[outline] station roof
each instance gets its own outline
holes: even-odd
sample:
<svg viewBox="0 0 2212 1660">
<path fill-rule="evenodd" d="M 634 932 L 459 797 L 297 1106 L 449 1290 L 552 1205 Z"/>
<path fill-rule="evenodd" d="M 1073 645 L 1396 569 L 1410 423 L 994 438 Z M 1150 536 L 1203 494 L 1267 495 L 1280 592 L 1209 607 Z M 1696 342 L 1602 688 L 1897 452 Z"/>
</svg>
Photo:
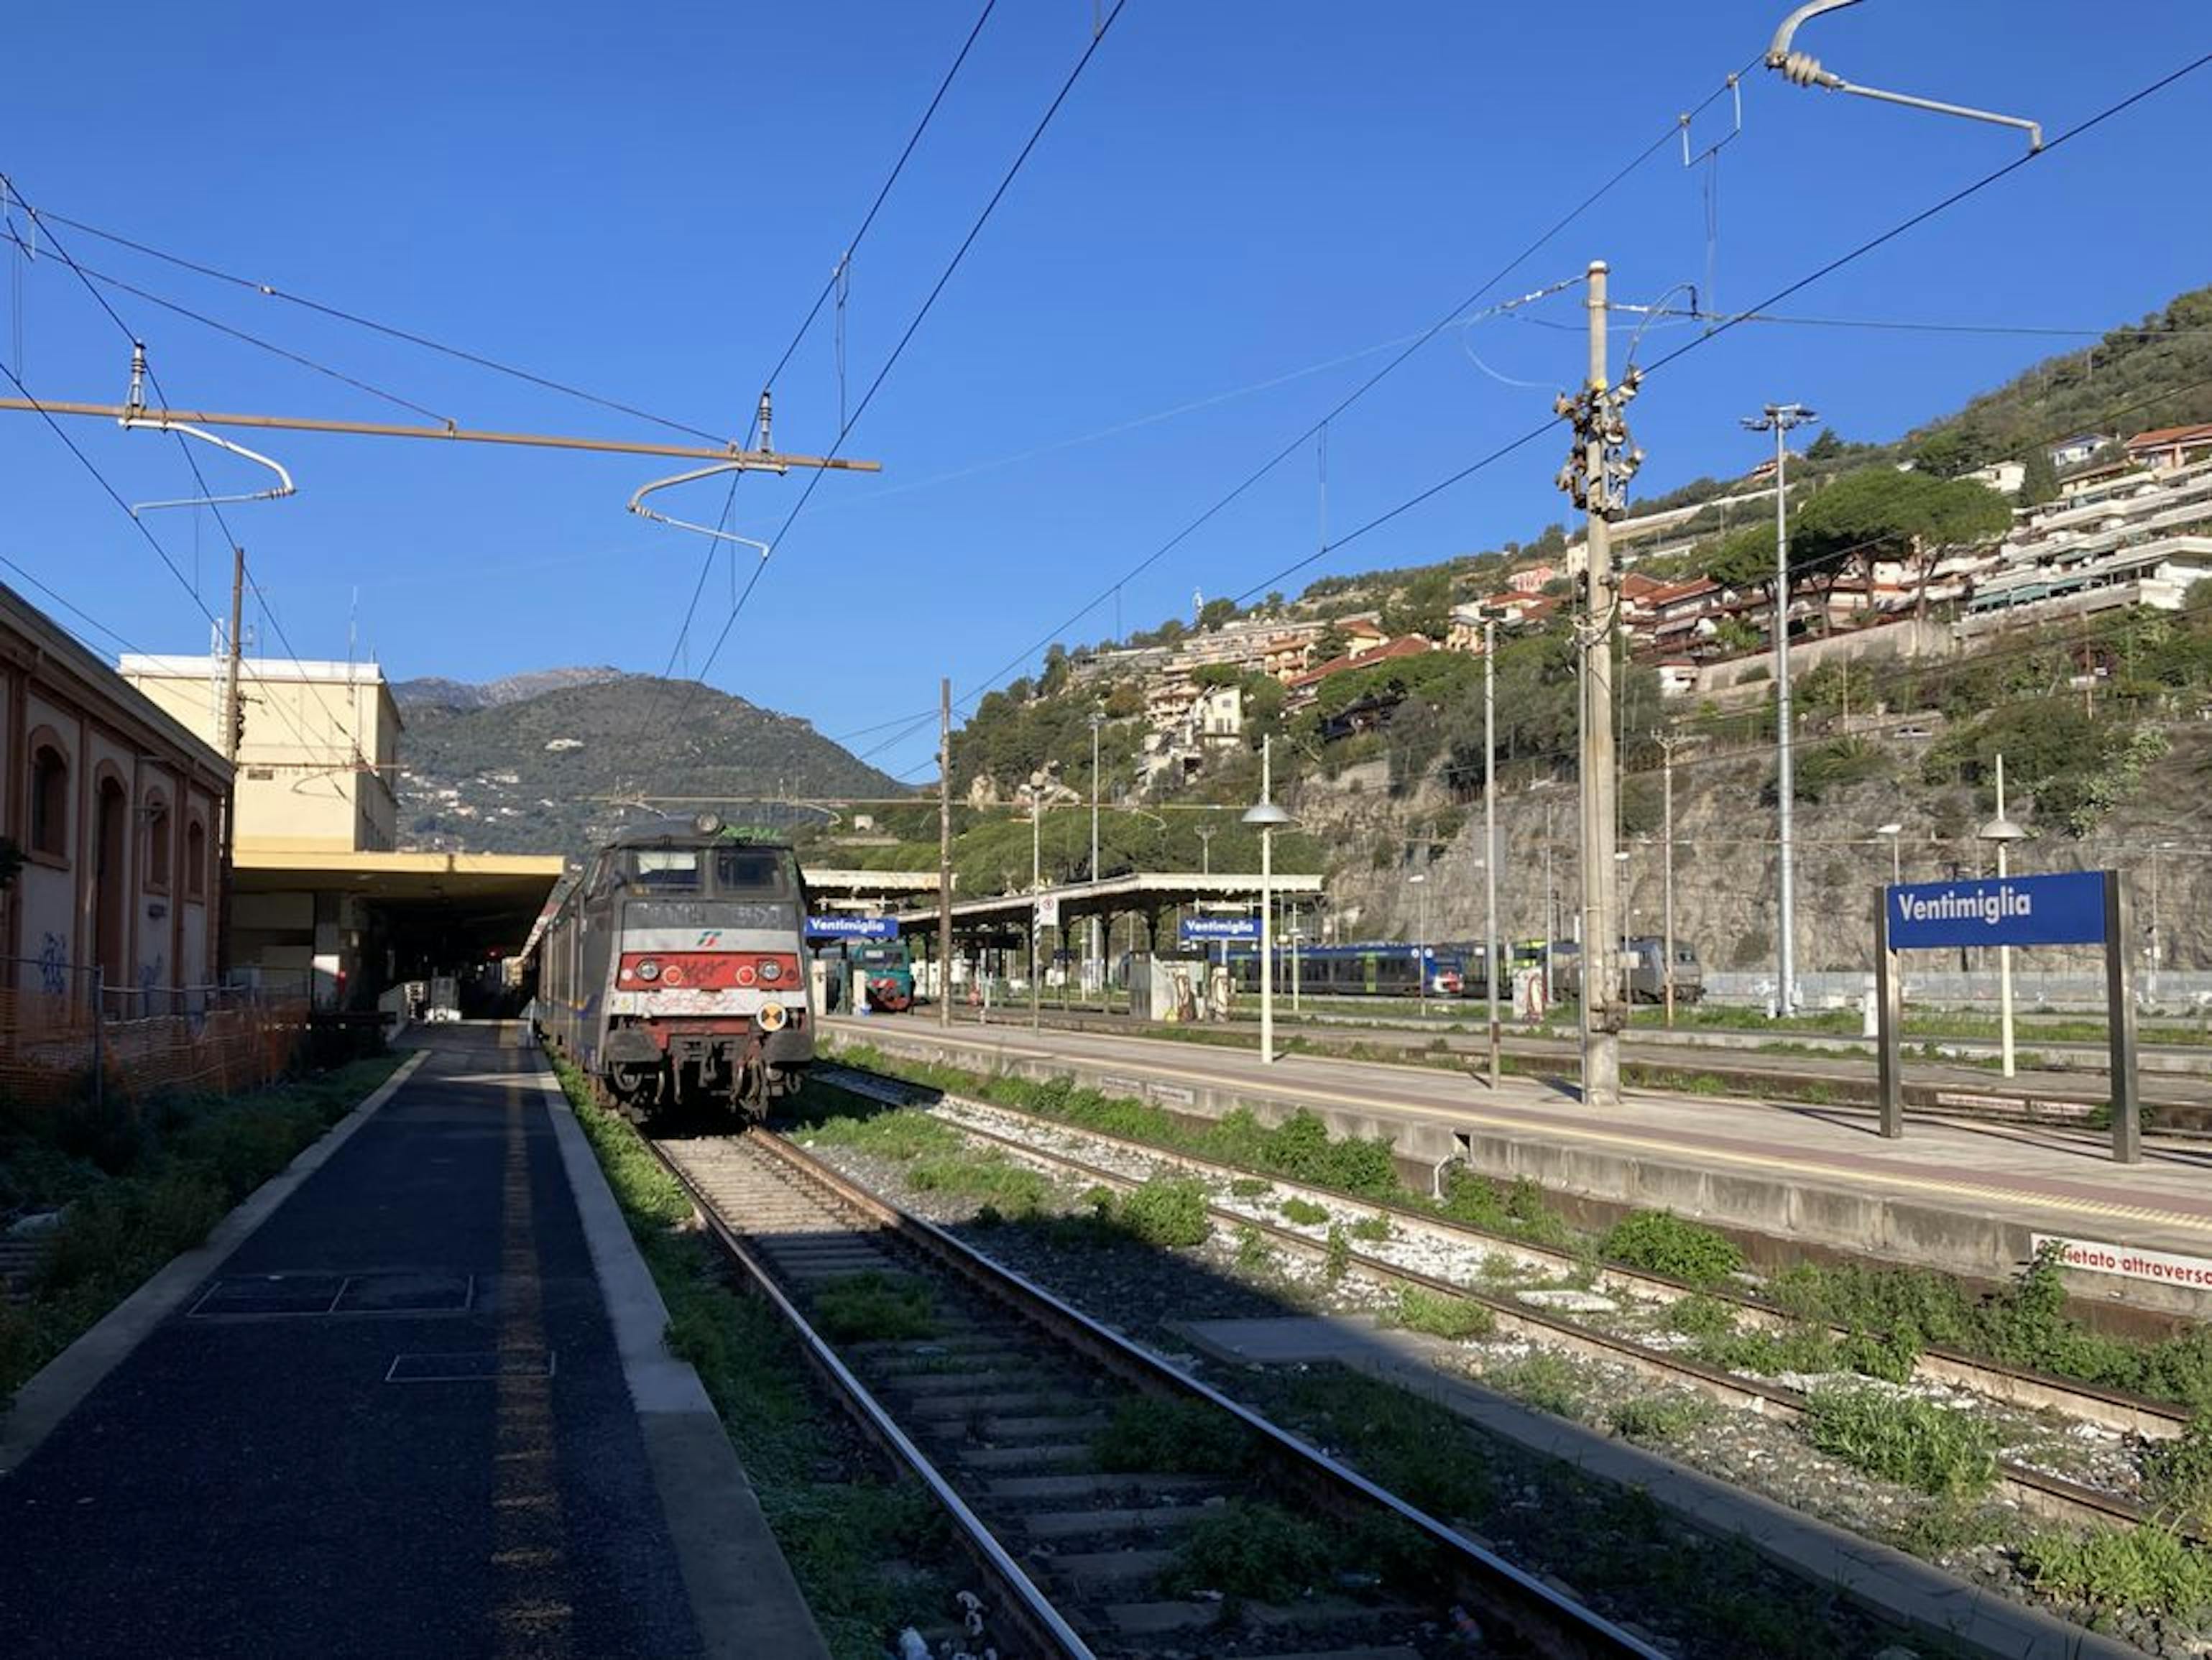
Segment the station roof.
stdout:
<svg viewBox="0 0 2212 1660">
<path fill-rule="evenodd" d="M 1006 930 L 1025 933 L 1036 903 L 1057 898 L 1063 927 L 1071 919 L 1248 899 L 1256 903 L 1261 886 L 1261 874 L 1255 873 L 1134 873 L 1093 882 L 1048 886 L 1034 891 L 956 900 L 951 909 L 955 930 L 966 934 Z M 1319 875 L 1276 873 L 1268 881 L 1273 893 L 1288 897 L 1318 897 L 1324 890 Z M 902 932 L 923 932 L 934 927 L 939 915 L 935 905 L 896 913 Z"/>
<path fill-rule="evenodd" d="M 310 891 L 353 894 L 380 912 L 396 935 L 434 938 L 472 956 L 519 952 L 564 868 L 560 855 L 477 854 L 433 852 L 258 849 L 242 844 L 234 857 L 234 890 L 240 894 Z"/>
</svg>

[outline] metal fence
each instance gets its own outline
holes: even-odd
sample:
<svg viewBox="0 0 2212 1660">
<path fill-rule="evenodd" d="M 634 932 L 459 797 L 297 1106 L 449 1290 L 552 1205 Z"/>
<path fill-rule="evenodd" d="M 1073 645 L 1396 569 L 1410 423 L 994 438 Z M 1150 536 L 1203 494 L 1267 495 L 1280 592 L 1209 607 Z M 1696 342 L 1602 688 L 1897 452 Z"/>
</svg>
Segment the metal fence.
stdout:
<svg viewBox="0 0 2212 1660">
<path fill-rule="evenodd" d="M 270 1083 L 289 1066 L 307 1024 L 309 1007 L 304 997 L 274 997 L 258 989 L 204 985 L 108 985 L 95 968 L 51 960 L 0 958 L 9 984 L 0 985 L 0 1098 L 28 1107 L 50 1105 L 78 1097 L 136 1101 L 167 1090 L 205 1089 L 225 1092 Z"/>
<path fill-rule="evenodd" d="M 2105 1009 L 2106 983 L 2101 967 L 2076 970 L 2019 970 L 2014 973 L 2014 1007 L 2024 1011 L 2039 1008 L 2100 1012 Z M 1994 965 L 1984 970 L 1907 970 L 1903 976 L 1907 1003 L 1978 1010 L 1993 1015 L 1999 1004 L 1999 976 Z M 2137 1003 L 2144 1011 L 2201 1017 L 2212 1009 L 2212 971 L 2166 970 L 2154 974 L 2138 970 L 2134 982 Z M 1856 1007 L 1872 982 L 1871 972 L 1811 971 L 1796 975 L 1799 1005 L 1808 1010 Z M 1703 976 L 1706 996 L 1714 1002 L 1758 1006 L 1771 1001 L 1777 986 L 1772 972 L 1708 970 Z"/>
</svg>

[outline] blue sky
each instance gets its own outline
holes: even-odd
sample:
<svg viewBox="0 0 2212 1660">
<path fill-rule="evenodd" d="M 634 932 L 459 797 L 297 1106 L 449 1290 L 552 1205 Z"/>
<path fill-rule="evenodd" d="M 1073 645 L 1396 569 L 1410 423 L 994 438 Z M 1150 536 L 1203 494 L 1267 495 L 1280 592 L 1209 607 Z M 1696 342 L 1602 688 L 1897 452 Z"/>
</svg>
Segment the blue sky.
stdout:
<svg viewBox="0 0 2212 1660">
<path fill-rule="evenodd" d="M 1784 3 L 1503 9 L 1461 3 L 1133 0 L 848 444 L 885 471 L 823 479 L 731 630 L 710 682 L 840 735 L 933 708 L 941 673 L 965 696 L 1194 519 L 1759 53 Z M 10 27 L 11 115 L 0 164 L 32 204 L 711 430 L 735 434 L 979 10 L 981 0 L 884 0 L 787 7 L 394 4 L 354 9 L 129 3 L 32 9 Z M 336 437 L 239 434 L 291 468 L 296 499 L 226 510 L 290 643 L 303 656 L 344 656 L 349 615 L 390 673 L 477 678 L 563 663 L 696 668 L 730 613 L 731 574 L 714 570 L 686 652 L 676 635 L 708 544 L 623 513 L 631 489 L 680 464 Z M 1723 309 L 1750 304 L 2020 152 L 2018 133 L 1789 87 L 1760 70 L 1742 82 L 1742 127 L 1711 164 L 1687 168 L 1670 138 L 1607 197 L 1486 291 L 1494 301 L 1611 262 L 1616 300 L 1648 301 L 1685 282 Z M 2212 226 L 2198 204 L 2208 69 L 1791 299 L 1793 315 L 2089 329 L 2129 322 L 2212 277 Z M 1656 375 L 1633 410 L 1650 492 L 1759 459 L 1736 417 L 1776 398 L 1813 404 L 1848 437 L 1886 438 L 2070 342 L 2022 336 L 1744 326 Z M 2190 0 L 2148 0 L 2118 29 L 2094 9 L 2053 0 L 1873 1 L 1809 25 L 1802 43 L 1853 80 L 2036 117 L 2054 134 L 2212 47 L 2212 15 Z M 1005 0 L 854 260 L 844 331 L 847 402 L 857 402 L 1091 35 L 1089 0 Z M 1444 331 L 1329 429 L 1326 523 L 1339 536 L 1533 427 L 1583 368 L 1577 295 Z M 36 415 L 0 423 L 1 554 L 141 650 L 204 650 L 228 574 L 221 532 L 204 513 L 148 514 L 181 584 Z M 75 259 L 471 426 L 653 439 L 655 429 L 63 230 Z M 1318 545 L 1321 470 L 1311 444 L 1121 593 L 1124 629 L 1253 587 Z M 422 418 L 122 292 L 106 292 L 179 405 L 415 422 Z M 1291 579 L 1468 553 L 1565 517 L 1549 435 Z M 49 246 L 36 258 L 13 262 L 0 354 L 42 398 L 119 399 L 128 344 Z M 834 332 L 824 316 L 777 384 L 779 446 L 819 453 L 839 423 Z M 173 441 L 82 420 L 67 430 L 127 501 L 193 493 Z M 738 489 L 733 528 L 764 538 L 791 509 L 802 481 L 750 477 Z M 871 758 L 925 776 L 935 735 L 925 727 Z M 664 498 L 678 517 L 714 519 L 725 489 Z M 1724 96 L 1692 128 L 1699 150 L 1733 128 Z M 1070 643 L 1115 632 L 1111 602 L 1064 631 Z M 250 469 L 208 453 L 210 479 L 250 488 Z M 1688 337 L 1655 328 L 1646 360 Z"/>
</svg>

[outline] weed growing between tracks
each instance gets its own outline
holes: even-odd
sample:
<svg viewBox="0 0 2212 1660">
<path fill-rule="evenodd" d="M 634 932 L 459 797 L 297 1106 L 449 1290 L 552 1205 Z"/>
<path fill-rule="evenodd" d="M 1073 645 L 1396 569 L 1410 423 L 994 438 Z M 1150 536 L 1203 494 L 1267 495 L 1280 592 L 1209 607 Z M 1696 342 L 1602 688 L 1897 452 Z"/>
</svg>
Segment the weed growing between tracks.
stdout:
<svg viewBox="0 0 2212 1660">
<path fill-rule="evenodd" d="M 1942 1499 L 1969 1499 L 1986 1492 L 1996 1479 L 1998 1440 L 1988 1426 L 1965 1413 L 1946 1409 L 1920 1399 L 1864 1387 L 1831 1386 L 1815 1389 L 1807 1399 L 1806 1431 L 1813 1444 L 1865 1473 Z"/>
<path fill-rule="evenodd" d="M 228 1212 L 353 1109 L 396 1068 L 401 1057 L 386 1054 L 233 1097 L 182 1093 L 103 1114 L 84 1103 L 39 1112 L 17 1108 L 0 1125 L 0 1215 L 59 1212 L 22 1304 L 0 1298 L 0 1402 L 175 1256 L 200 1244 Z"/>
<path fill-rule="evenodd" d="M 1090 1447 L 1096 1468 L 1104 1472 L 1156 1472 L 1171 1474 L 1237 1473 L 1251 1468 L 1258 1450 L 1251 1433 L 1241 1424 L 1209 1404 L 1164 1397 L 1142 1396 L 1121 1401 L 1109 1425 L 1094 1436 Z"/>
<path fill-rule="evenodd" d="M 947 1527 L 926 1493 L 915 1485 L 879 1481 L 862 1449 L 830 1432 L 842 1420 L 809 1388 L 805 1362 L 790 1330 L 764 1301 L 731 1290 L 721 1262 L 697 1228 L 688 1196 L 623 1119 L 594 1105 L 581 1074 L 562 1064 L 556 1067 L 669 1310 L 668 1347 L 696 1369 L 831 1651 L 842 1660 L 878 1660 L 890 1635 L 922 1610 L 947 1608 L 961 1581 Z"/>
</svg>

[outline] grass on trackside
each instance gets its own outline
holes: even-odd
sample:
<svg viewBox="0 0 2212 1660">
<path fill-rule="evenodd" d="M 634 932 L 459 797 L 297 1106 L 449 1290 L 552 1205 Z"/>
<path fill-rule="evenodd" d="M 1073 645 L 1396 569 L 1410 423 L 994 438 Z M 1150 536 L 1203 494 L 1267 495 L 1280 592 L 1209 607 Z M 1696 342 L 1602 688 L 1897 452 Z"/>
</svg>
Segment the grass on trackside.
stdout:
<svg viewBox="0 0 2212 1660">
<path fill-rule="evenodd" d="M 1488 1335 L 1495 1328 L 1495 1320 L 1488 1309 L 1473 1301 L 1416 1286 L 1401 1289 L 1395 1312 L 1395 1323 L 1408 1329 L 1454 1341 Z"/>
<path fill-rule="evenodd" d="M 1784 1313 L 1848 1333 L 1734 1334 L 1723 1306 L 1709 1299 L 1673 1319 L 1712 1316 L 1711 1358 L 1758 1371 L 1850 1369 L 1895 1382 L 1928 1345 L 2203 1410 L 2212 1410 L 2212 1324 L 2194 1325 L 2154 1343 L 2095 1332 L 2068 1314 L 2060 1264 L 2046 1255 L 1998 1292 L 1984 1295 L 1937 1270 L 1802 1263 L 1770 1277 L 1759 1294 Z M 1581 1232 L 1549 1207 L 1542 1190 L 1524 1179 L 1505 1183 L 1455 1164 L 1445 1172 L 1442 1202 L 1404 1186 L 1387 1140 L 1333 1136 L 1320 1116 L 1302 1110 L 1270 1128 L 1247 1109 L 1195 1124 L 1145 1102 L 1108 1096 L 1065 1076 L 1042 1082 L 908 1061 L 860 1046 L 839 1045 L 837 1058 L 939 1091 L 975 1097 L 1073 1126 L 1357 1197 L 1436 1213 L 1488 1232 L 1577 1255 L 1586 1280 L 1606 1260 L 1713 1286 L 1741 1270 L 1741 1250 L 1716 1229 L 1663 1212 L 1632 1212 L 1600 1237 Z"/>
<path fill-rule="evenodd" d="M 1259 1450 L 1251 1432 L 1236 1420 L 1208 1403 L 1159 1396 L 1137 1396 L 1120 1402 L 1109 1425 L 1093 1436 L 1091 1449 L 1094 1467 L 1101 1472 L 1218 1475 L 1240 1474 L 1254 1466 Z"/>
<path fill-rule="evenodd" d="M 55 1108 L 0 1107 L 0 1219 L 58 1212 L 23 1302 L 0 1299 L 0 1402 L 174 1256 L 201 1243 L 228 1212 L 354 1108 L 396 1069 L 401 1056 L 384 1054 L 233 1096 L 181 1092 L 137 1104 L 70 1103 Z"/>
<path fill-rule="evenodd" d="M 1883 1642 L 1842 1594 L 1803 1584 L 1763 1563 L 1746 1544 L 1711 1541 L 1669 1516 L 1640 1490 L 1623 1490 L 1582 1475 L 1567 1466 L 1489 1439 L 1440 1404 L 1332 1365 L 1255 1375 L 1246 1389 L 1255 1405 L 1442 1522 L 1484 1537 L 1525 1569 L 1559 1577 L 1603 1612 L 1640 1626 L 1686 1660 L 1784 1653 L 1805 1660 L 1861 1660 Z M 1944 1645 L 1915 1643 L 1927 1660 L 1948 1652 Z"/>
<path fill-rule="evenodd" d="M 798 1343 L 771 1306 L 729 1287 L 718 1257 L 696 1227 L 689 1198 L 625 1121 L 592 1104 L 581 1075 L 564 1065 L 556 1068 L 669 1310 L 668 1346 L 699 1371 L 769 1523 L 834 1655 L 841 1660 L 878 1660 L 901 1627 L 949 1609 L 965 1578 L 942 1517 L 917 1485 L 883 1480 L 856 1450 L 839 1448 L 827 1427 L 840 1420 L 834 1408 L 813 1392 Z"/>
</svg>

